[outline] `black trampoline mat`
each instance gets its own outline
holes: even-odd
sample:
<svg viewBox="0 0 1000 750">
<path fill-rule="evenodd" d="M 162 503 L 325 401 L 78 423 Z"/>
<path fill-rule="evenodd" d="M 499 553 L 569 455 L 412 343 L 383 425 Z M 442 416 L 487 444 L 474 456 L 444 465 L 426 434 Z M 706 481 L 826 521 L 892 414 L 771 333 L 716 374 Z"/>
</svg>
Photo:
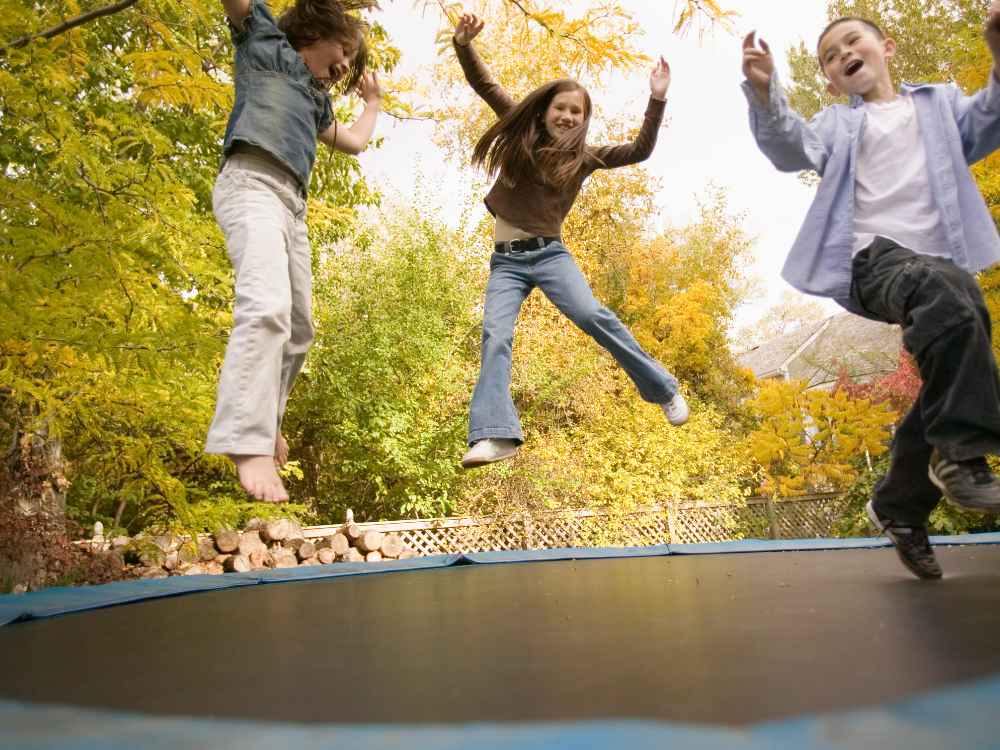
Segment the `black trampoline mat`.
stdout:
<svg viewBox="0 0 1000 750">
<path fill-rule="evenodd" d="M 314 722 L 373 723 L 440 723 L 637 718 L 733 725 L 868 706 L 1000 672 L 1000 545 L 938 548 L 946 579 L 926 583 L 909 577 L 890 549 L 707 555 L 468 566 L 247 587 L 161 599 L 0 628 L 1 698 L 165 714 Z"/>
</svg>

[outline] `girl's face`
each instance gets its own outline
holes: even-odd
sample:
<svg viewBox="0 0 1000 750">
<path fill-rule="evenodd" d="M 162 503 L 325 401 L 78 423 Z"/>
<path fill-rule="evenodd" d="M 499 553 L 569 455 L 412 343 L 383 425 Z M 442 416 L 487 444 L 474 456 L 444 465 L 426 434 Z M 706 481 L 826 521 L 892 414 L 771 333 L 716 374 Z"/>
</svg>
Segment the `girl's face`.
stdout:
<svg viewBox="0 0 1000 750">
<path fill-rule="evenodd" d="M 555 139 L 571 129 L 582 125 L 586 116 L 586 105 L 583 91 L 579 90 L 558 92 L 552 99 L 544 116 L 545 127 L 551 138 Z"/>
<path fill-rule="evenodd" d="M 357 55 L 357 49 L 347 48 L 342 40 L 319 40 L 298 50 L 314 78 L 327 90 L 349 73 Z"/>
</svg>

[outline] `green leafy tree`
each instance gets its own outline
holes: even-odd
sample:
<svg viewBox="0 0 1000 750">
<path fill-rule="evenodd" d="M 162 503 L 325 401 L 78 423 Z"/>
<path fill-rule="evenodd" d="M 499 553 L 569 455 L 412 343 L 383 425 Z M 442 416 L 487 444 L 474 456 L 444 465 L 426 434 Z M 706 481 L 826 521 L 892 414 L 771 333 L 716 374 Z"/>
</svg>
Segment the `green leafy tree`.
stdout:
<svg viewBox="0 0 1000 750">
<path fill-rule="evenodd" d="M 222 132 L 233 94 L 229 71 L 233 54 L 218 1 L 153 0 L 109 5 L 68 0 L 43 4 L 11 0 L 0 15 L 0 160 L 5 198 L 0 213 L 0 408 L 3 444 L 10 447 L 1 483 L 25 505 L 60 512 L 67 497 L 74 517 L 137 528 L 153 517 L 174 515 L 230 474 L 226 462 L 201 456 L 201 447 L 214 400 L 215 376 L 231 321 L 231 271 L 210 208 L 210 192 L 219 161 Z M 353 207 L 375 201 L 351 158 L 325 153 L 317 164 L 310 204 L 310 226 L 316 239 L 328 242 L 344 236 L 353 222 Z M 378 64 L 390 67 L 396 57 L 378 28 L 373 35 Z"/>
<path fill-rule="evenodd" d="M 411 209 L 398 209 L 383 215 L 349 241 L 323 254 L 315 282 L 317 338 L 285 423 L 290 441 L 297 446 L 305 480 L 294 488 L 324 520 L 341 520 L 349 507 L 358 519 L 370 519 L 446 515 L 454 509 L 458 463 L 464 444 L 467 397 L 476 373 L 478 334 L 475 315 L 482 282 L 481 265 L 457 262 L 455 248 L 465 244 L 461 235 Z"/>
</svg>

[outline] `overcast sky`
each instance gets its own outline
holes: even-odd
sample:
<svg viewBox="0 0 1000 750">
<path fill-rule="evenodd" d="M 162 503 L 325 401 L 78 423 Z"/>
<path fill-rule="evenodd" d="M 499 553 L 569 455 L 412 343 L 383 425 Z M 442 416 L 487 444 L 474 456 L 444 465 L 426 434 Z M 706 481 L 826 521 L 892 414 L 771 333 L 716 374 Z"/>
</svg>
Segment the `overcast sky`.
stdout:
<svg viewBox="0 0 1000 750">
<path fill-rule="evenodd" d="M 789 288 L 779 277 L 780 268 L 814 194 L 792 174 L 778 173 L 758 151 L 749 133 L 745 100 L 740 89 L 740 38 L 718 30 L 700 40 L 692 33 L 681 39 L 671 33 L 674 4 L 671 0 L 620 0 L 646 31 L 636 45 L 651 58 L 662 53 L 671 64 L 672 82 L 668 97 L 669 126 L 661 132 L 656 150 L 645 166 L 664 186 L 657 199 L 662 225 L 685 225 L 697 217 L 697 198 L 713 184 L 726 189 L 732 211 L 746 213 L 745 230 L 756 239 L 754 272 L 764 293 L 740 311 L 737 326 L 754 321 Z M 366 175 L 388 195 L 405 196 L 418 191 L 424 200 L 440 207 L 447 224 L 468 207 L 467 176 L 452 162 L 447 162 L 432 142 L 433 124 L 381 116 L 376 134 L 385 138 L 384 146 L 361 156 Z M 732 0 L 721 4 L 742 11 L 736 23 L 738 33 L 756 28 L 777 54 L 779 71 L 787 81 L 786 50 L 803 39 L 811 46 L 825 22 L 826 1 Z M 379 19 L 403 54 L 397 74 L 427 79 L 436 60 L 435 34 L 442 24 L 438 13 L 422 14 L 407 0 L 384 3 Z M 625 114 L 639 120 L 648 92 L 648 74 L 640 71 L 609 82 L 607 89 L 590 91 L 607 116 Z M 833 303 L 826 303 L 831 313 L 840 309 Z"/>
</svg>

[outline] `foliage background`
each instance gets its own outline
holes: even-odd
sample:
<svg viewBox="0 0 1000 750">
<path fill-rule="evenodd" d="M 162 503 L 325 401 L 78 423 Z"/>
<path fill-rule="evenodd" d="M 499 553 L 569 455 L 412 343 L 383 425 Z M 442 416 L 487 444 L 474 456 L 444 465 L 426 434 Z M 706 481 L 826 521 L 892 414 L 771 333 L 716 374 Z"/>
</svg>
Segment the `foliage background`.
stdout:
<svg viewBox="0 0 1000 750">
<path fill-rule="evenodd" d="M 680 377 L 693 408 L 693 420 L 682 430 L 669 429 L 657 407 L 644 403 L 611 359 L 535 293 L 523 307 L 515 342 L 514 395 L 530 440 L 520 457 L 507 465 L 461 474 L 468 398 L 478 373 L 479 322 L 487 267 L 488 226 L 468 221 L 450 230 L 428 203 L 387 204 L 360 173 L 356 159 L 321 149 L 310 194 L 309 223 L 314 249 L 316 342 L 284 422 L 295 459 L 286 478 L 295 503 L 287 509 L 305 521 L 338 522 L 349 507 L 360 520 L 587 506 L 621 509 L 652 501 L 741 502 L 750 492 L 846 488 L 871 476 L 868 461 L 885 449 L 889 420 L 870 394 L 802 395 L 795 384 L 759 387 L 731 354 L 729 339 L 736 309 L 753 291 L 746 273 L 752 241 L 720 190 L 703 194 L 701 216 L 689 225 L 657 230 L 652 198 L 661 187 L 640 167 L 598 173 L 587 183 L 563 233 L 598 296 L 620 315 L 646 349 Z M 0 152 L 4 197 L 0 212 L 0 441 L 4 448 L 0 490 L 10 507 L 49 508 L 87 526 L 100 519 L 110 532 L 168 525 L 212 529 L 276 511 L 245 500 L 226 461 L 201 454 L 232 310 L 231 272 L 209 202 L 231 96 L 231 50 L 216 0 L 142 0 L 117 14 L 0 53 Z M 489 25 L 478 45 L 500 80 L 517 96 L 550 78 L 572 74 L 597 91 L 608 73 L 646 65 L 633 42 L 638 30 L 627 12 L 615 5 L 481 0 L 478 11 L 505 21 Z M 853 9 L 878 17 L 905 41 L 898 65 L 906 77 L 953 79 L 969 89 L 983 84 L 989 63 L 978 33 L 980 4 L 955 0 L 831 3 L 831 14 Z M 447 50 L 446 20 L 456 7 L 425 3 L 441 12 L 443 34 L 431 111 L 455 169 L 466 169 L 469 147 L 490 121 Z M 0 0 L 0 45 L 102 5 L 97 0 Z M 391 80 L 399 54 L 373 15 L 372 43 L 376 67 L 390 79 L 385 116 L 411 116 L 416 109 L 406 82 Z M 791 49 L 793 103 L 808 114 L 825 102 L 810 51 Z M 592 141 L 618 142 L 634 133 L 641 115 L 616 121 L 597 110 Z M 691 3 L 681 30 L 728 18 L 715 3 Z M 993 156 L 975 170 L 995 214 L 1000 187 Z M 350 122 L 357 101 L 338 95 L 335 106 L 339 120 Z M 982 278 L 992 308 L 999 304 L 997 275 Z M 821 422 L 829 440 L 812 440 L 807 426 Z M 803 419 L 788 423 L 787 399 L 795 400 Z M 969 528 L 968 519 L 947 517 L 940 528 Z"/>
</svg>

